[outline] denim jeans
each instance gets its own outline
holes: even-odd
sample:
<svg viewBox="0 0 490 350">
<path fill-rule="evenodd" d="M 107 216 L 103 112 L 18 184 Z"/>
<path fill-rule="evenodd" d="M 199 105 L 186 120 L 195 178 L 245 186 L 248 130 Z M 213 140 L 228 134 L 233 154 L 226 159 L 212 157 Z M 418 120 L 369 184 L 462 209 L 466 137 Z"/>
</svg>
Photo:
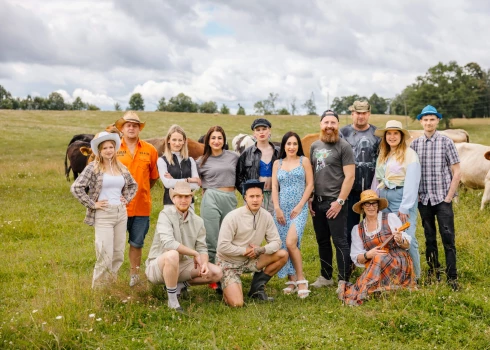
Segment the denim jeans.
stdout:
<svg viewBox="0 0 490 350">
<path fill-rule="evenodd" d="M 442 202 L 432 206 L 429 200 L 428 205 L 418 204 L 419 211 L 421 216 L 426 242 L 426 257 L 429 267 L 432 272 L 440 267 L 438 256 L 438 250 L 436 236 L 437 234 L 435 222 L 436 217 L 445 253 L 446 261 L 446 274 L 448 279 L 457 280 L 456 255 L 455 240 L 454 215 L 451 203 Z"/>
<path fill-rule="evenodd" d="M 360 214 L 355 213 L 352 209 L 352 206 L 356 203 L 360 201 L 360 192 L 355 191 L 351 191 L 344 206 L 348 207 L 347 208 L 347 216 L 346 233 L 348 242 L 349 250 L 351 246 L 352 240 L 351 233 L 354 226 L 359 224 L 360 220 Z"/>
<path fill-rule="evenodd" d="M 410 227 L 405 232 L 411 237 L 411 241 L 409 249 L 409 253 L 412 259 L 416 277 L 417 279 L 420 278 L 421 269 L 420 260 L 420 255 L 418 247 L 418 242 L 416 238 L 417 210 L 417 203 L 415 203 L 413 207 L 409 209 L 409 217 L 408 222 L 410 223 Z M 388 208 L 384 209 L 383 212 L 392 213 L 397 214 L 402 201 L 403 195 L 403 188 L 396 189 L 381 189 L 379 192 L 380 198 L 384 198 L 388 200 Z"/>
<path fill-rule="evenodd" d="M 332 264 L 333 256 L 331 241 L 332 238 L 336 251 L 336 257 L 338 268 L 338 279 L 348 281 L 351 273 L 350 267 L 351 263 L 349 246 L 347 240 L 345 228 L 347 216 L 347 209 L 345 204 L 335 219 L 327 219 L 326 214 L 335 198 L 331 198 L 318 202 L 316 195 L 313 200 L 312 207 L 316 215 L 313 218 L 313 222 L 316 238 L 318 244 L 321 267 L 321 275 L 327 279 L 332 279 L 333 268 Z"/>
</svg>

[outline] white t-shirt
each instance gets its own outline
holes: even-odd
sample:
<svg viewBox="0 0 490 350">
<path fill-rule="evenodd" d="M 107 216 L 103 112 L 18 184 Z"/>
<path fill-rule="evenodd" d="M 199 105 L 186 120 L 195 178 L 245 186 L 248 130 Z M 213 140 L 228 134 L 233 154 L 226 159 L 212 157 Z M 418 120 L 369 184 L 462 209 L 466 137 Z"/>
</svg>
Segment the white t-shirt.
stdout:
<svg viewBox="0 0 490 350">
<path fill-rule="evenodd" d="M 122 190 L 125 184 L 124 176 L 120 175 L 115 176 L 105 173 L 104 172 L 103 179 L 102 188 L 99 197 L 97 201 L 108 200 L 110 205 L 121 205 L 121 200 Z"/>
</svg>

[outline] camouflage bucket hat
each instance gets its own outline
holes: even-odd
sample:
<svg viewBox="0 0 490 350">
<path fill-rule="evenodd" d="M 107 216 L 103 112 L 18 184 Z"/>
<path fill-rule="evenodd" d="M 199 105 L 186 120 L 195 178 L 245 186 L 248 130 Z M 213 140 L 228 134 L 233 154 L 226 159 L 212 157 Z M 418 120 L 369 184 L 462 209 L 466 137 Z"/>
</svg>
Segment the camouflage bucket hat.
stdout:
<svg viewBox="0 0 490 350">
<path fill-rule="evenodd" d="M 369 112 L 371 111 L 371 107 L 368 101 L 355 101 L 352 106 L 349 107 L 349 111 L 354 112 L 352 111 L 361 112 Z"/>
</svg>

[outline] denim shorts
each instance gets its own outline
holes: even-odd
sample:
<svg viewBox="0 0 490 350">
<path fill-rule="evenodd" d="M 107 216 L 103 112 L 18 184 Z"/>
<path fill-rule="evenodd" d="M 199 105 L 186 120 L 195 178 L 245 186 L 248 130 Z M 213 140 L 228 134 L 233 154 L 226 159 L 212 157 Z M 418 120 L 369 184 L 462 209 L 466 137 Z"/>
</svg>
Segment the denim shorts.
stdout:
<svg viewBox="0 0 490 350">
<path fill-rule="evenodd" d="M 127 230 L 129 233 L 129 238 L 128 243 L 133 247 L 138 248 L 142 248 L 144 245 L 144 241 L 145 237 L 149 230 L 150 221 L 149 216 L 135 216 L 131 217 L 128 217 L 127 226 Z"/>
</svg>

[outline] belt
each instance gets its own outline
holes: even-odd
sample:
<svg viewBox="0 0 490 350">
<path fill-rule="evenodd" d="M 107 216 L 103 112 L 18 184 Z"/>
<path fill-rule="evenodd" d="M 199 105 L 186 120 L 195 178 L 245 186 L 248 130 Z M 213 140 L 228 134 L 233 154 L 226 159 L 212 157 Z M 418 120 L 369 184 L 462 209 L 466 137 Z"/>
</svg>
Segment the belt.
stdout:
<svg viewBox="0 0 490 350">
<path fill-rule="evenodd" d="M 390 190 L 392 190 L 401 189 L 405 186 L 395 186 L 395 187 Z M 389 190 L 391 189 L 389 188 L 385 188 L 388 190 Z"/>
<path fill-rule="evenodd" d="M 320 202 L 327 201 L 335 201 L 336 199 L 335 197 L 325 196 L 320 196 L 316 195 L 314 196 L 316 201 Z"/>
</svg>

